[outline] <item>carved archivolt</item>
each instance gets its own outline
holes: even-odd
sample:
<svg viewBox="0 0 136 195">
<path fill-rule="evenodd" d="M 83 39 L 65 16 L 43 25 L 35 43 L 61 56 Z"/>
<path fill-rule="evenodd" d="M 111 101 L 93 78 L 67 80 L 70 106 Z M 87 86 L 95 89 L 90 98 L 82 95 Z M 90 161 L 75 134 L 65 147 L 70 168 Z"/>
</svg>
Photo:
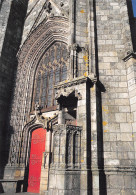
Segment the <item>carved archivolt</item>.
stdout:
<svg viewBox="0 0 136 195">
<path fill-rule="evenodd" d="M 25 117 L 30 111 L 32 94 L 34 78 L 37 65 L 39 61 L 45 52 L 49 47 L 52 44 L 56 41 L 61 41 L 67 43 L 68 43 L 68 21 L 66 18 L 60 17 L 53 17 L 48 19 L 48 21 L 46 21 L 42 22 L 27 40 L 24 44 L 20 51 L 18 55 L 18 66 L 16 82 L 14 97 L 12 108 L 10 124 L 13 128 L 14 131 L 17 131 L 24 126 L 26 120 Z"/>
<path fill-rule="evenodd" d="M 18 151 L 21 143 L 17 133 L 15 135 L 15 132 L 22 132 L 23 129 L 27 121 L 27 116 L 29 115 L 31 107 L 31 103 L 32 97 L 35 74 L 37 67 L 38 63 L 46 51 L 54 42 L 59 41 L 63 42 L 67 44 L 68 42 L 68 31 L 69 27 L 68 23 L 68 19 L 63 17 L 50 17 L 49 19 L 42 22 L 32 33 L 25 42 L 18 54 L 18 65 L 16 81 L 15 91 L 13 99 L 12 108 L 10 118 L 10 126 L 12 129 L 14 133 L 12 137 L 13 137 L 13 139 L 11 144 L 12 146 L 15 141 L 17 142 L 16 147 L 11 146 L 10 157 L 10 161 L 14 164 L 18 163 L 18 155 L 19 157 Z"/>
</svg>

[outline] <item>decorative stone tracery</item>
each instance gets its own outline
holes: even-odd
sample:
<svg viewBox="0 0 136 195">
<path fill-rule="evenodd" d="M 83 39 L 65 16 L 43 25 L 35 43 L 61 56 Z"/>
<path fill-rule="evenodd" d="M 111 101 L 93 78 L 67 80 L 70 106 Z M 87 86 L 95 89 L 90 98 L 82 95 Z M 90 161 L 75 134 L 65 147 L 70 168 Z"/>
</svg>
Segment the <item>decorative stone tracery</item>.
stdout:
<svg viewBox="0 0 136 195">
<path fill-rule="evenodd" d="M 53 151 L 51 168 L 53 169 L 55 168 L 72 169 L 76 168 L 76 169 L 80 168 L 80 163 L 81 153 L 80 155 L 81 149 L 81 144 L 80 146 L 81 140 L 81 135 L 82 127 L 71 125 L 58 125 L 53 127 Z"/>
<path fill-rule="evenodd" d="M 20 148 L 21 140 L 21 133 L 27 121 L 26 115 L 27 116 L 29 116 L 30 111 L 31 107 L 31 104 L 33 89 L 34 80 L 35 76 L 35 72 L 39 61 L 45 52 L 50 46 L 52 44 L 56 41 L 60 41 L 66 43 L 67 45 L 68 41 L 68 22 L 67 18 L 61 17 L 52 17 L 47 20 L 45 20 L 33 31 L 31 35 L 26 41 L 20 51 L 18 55 L 18 66 L 16 82 L 17 84 L 15 87 L 15 91 L 14 95 L 12 109 L 11 111 L 10 128 L 11 126 L 14 133 L 12 137 L 11 148 L 10 157 L 10 161 L 13 164 L 19 163 L 19 155 L 18 148 Z M 14 142 L 16 142 L 16 147 L 12 146 Z M 12 160 L 15 158 L 17 160 Z M 17 134 L 19 133 L 20 135 Z"/>
<path fill-rule="evenodd" d="M 66 127 L 66 166 L 67 170 L 69 168 L 80 168 L 80 164 L 81 160 L 80 161 L 81 155 L 80 153 L 81 149 L 81 144 L 80 146 L 81 140 L 81 132 L 82 128 L 78 126 L 68 125 Z"/>
<path fill-rule="evenodd" d="M 51 110 L 53 106 L 56 106 L 56 102 L 54 98 L 54 92 L 55 94 L 54 85 L 55 85 L 59 83 L 61 81 L 63 81 L 67 79 L 67 65 L 68 67 L 67 60 L 67 45 L 61 42 L 55 42 L 46 52 L 40 61 L 37 69 L 35 79 L 35 83 L 33 96 L 33 100 L 32 111 L 34 108 L 34 106 L 37 101 L 41 106 L 42 106 L 44 110 L 48 110 L 46 108 L 50 109 Z"/>
</svg>

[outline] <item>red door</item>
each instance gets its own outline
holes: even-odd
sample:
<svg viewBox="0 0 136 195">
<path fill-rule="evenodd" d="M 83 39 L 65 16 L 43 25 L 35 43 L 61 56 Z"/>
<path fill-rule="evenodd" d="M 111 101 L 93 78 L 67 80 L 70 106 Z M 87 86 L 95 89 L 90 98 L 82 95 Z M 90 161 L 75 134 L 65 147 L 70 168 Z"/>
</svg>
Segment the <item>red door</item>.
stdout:
<svg viewBox="0 0 136 195">
<path fill-rule="evenodd" d="M 46 130 L 40 128 L 32 132 L 31 145 L 30 153 L 29 168 L 28 186 L 28 187 L 27 191 L 30 192 L 35 193 L 39 193 L 40 189 L 40 178 L 41 174 L 42 156 L 44 151 L 45 153 L 45 144 L 46 134 Z"/>
</svg>

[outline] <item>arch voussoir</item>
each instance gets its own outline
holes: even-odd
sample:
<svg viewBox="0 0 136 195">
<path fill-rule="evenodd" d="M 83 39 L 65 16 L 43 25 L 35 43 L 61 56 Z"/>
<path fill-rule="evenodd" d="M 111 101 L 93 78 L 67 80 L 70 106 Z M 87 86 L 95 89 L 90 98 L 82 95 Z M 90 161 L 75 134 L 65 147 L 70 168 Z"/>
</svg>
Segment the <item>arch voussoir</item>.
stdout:
<svg viewBox="0 0 136 195">
<path fill-rule="evenodd" d="M 16 80 L 18 81 L 18 85 L 16 85 L 15 90 L 13 101 L 13 104 L 11 113 L 10 126 L 12 126 L 13 132 L 22 131 L 26 122 L 26 116 L 28 116 L 30 112 L 33 87 L 35 72 L 39 61 L 50 45 L 52 45 L 54 42 L 59 41 L 63 42 L 67 44 L 68 42 L 68 22 L 67 18 L 59 17 L 52 17 L 38 26 L 25 42 L 18 54 L 18 65 L 17 76 Z"/>
</svg>

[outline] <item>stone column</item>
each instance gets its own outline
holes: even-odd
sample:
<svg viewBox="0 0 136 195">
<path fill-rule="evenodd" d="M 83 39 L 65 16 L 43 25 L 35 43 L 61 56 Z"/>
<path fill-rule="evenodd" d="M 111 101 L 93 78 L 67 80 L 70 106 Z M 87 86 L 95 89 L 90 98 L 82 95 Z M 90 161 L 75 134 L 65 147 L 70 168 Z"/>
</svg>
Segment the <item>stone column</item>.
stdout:
<svg viewBox="0 0 136 195">
<path fill-rule="evenodd" d="M 94 13 L 93 8 L 94 4 L 92 0 L 88 0 L 88 33 L 89 49 L 89 59 L 88 57 L 89 63 L 89 74 L 94 73 L 95 73 L 95 67 L 96 69 L 95 62 L 95 42 L 94 38 L 95 40 L 94 24 Z"/>
<path fill-rule="evenodd" d="M 97 113 L 96 96 L 96 84 L 95 82 L 93 88 L 91 88 L 91 141 L 90 139 L 91 143 L 91 163 L 92 179 L 92 193 L 95 194 L 99 195 L 99 178 L 98 161 L 98 156 L 97 152 L 98 150 L 97 146 L 98 148 L 97 137 L 98 136 L 97 133 L 98 133 L 97 130 Z"/>
<path fill-rule="evenodd" d="M 9 17 L 10 10 L 11 6 L 12 0 L 6 0 L 0 3 L 0 12 L 1 10 L 0 18 L 0 22 L 1 20 L 0 25 L 0 29 L 2 29 L 0 33 L 0 54 L 2 50 L 2 49 L 5 36 L 7 26 Z"/>
<path fill-rule="evenodd" d="M 65 186 L 64 187 L 65 179 L 65 162 L 66 144 L 66 129 L 65 125 L 57 125 L 53 127 L 53 147 L 52 152 L 53 152 L 51 168 L 50 167 L 49 185 L 49 194 L 55 193 L 53 194 L 59 194 L 61 191 L 63 195 L 64 194 Z"/>
<path fill-rule="evenodd" d="M 76 7 L 76 0 L 70 0 L 70 7 L 69 12 L 70 13 L 69 16 L 70 25 L 69 23 L 70 29 L 69 41 L 70 51 L 70 73 L 69 78 L 72 78 L 76 76 L 75 69 L 76 63 L 75 50 L 73 46 L 75 42 L 76 24 L 75 25 L 76 20 L 75 22 L 76 11 L 75 13 Z"/>
<path fill-rule="evenodd" d="M 73 45 L 75 42 L 75 13 L 76 15 L 75 11 L 76 7 L 75 9 L 76 4 L 76 0 L 70 0 L 69 5 L 70 5 L 69 14 L 70 28 L 69 44 L 69 45 Z"/>
<path fill-rule="evenodd" d="M 58 124 L 64 124 L 65 123 L 64 112 L 65 112 L 63 107 L 60 105 L 59 106 L 60 108 L 58 114 Z"/>
<path fill-rule="evenodd" d="M 131 113 L 128 112 L 127 115 L 127 117 L 129 117 L 131 121 L 129 121 L 129 124 L 125 124 L 125 126 L 124 128 L 122 124 L 121 129 L 122 131 L 125 127 L 125 130 L 126 130 L 127 127 L 127 132 L 125 131 L 126 133 L 130 133 L 132 133 L 132 138 L 131 143 L 134 143 L 134 150 L 133 152 L 134 156 L 133 156 L 135 159 L 135 166 L 136 164 L 136 130 L 135 132 L 136 126 L 136 79 L 135 81 L 136 75 L 136 59 L 133 58 L 129 58 L 131 59 L 127 59 L 126 65 L 127 71 L 128 90 L 129 94 L 130 102 Z M 127 136 L 127 134 L 126 134 L 126 138 Z M 136 58 L 136 56 L 134 57 Z M 132 124 L 132 128 L 131 126 Z"/>
<path fill-rule="evenodd" d="M 46 134 L 46 140 L 45 149 L 45 153 L 43 153 L 42 164 L 41 170 L 41 174 L 40 189 L 40 193 L 42 193 L 48 190 L 48 186 L 49 170 L 50 159 L 51 151 L 52 136 L 52 132 L 51 131 L 47 131 Z"/>
</svg>

